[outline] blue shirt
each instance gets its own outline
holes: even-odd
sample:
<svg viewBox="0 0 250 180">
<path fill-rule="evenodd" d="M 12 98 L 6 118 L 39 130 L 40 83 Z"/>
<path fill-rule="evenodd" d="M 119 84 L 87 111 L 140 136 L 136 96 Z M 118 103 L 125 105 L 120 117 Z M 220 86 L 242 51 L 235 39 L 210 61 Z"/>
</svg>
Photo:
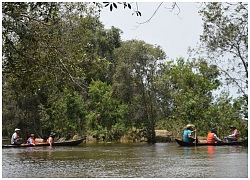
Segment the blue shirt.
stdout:
<svg viewBox="0 0 250 180">
<path fill-rule="evenodd" d="M 186 142 L 190 142 L 191 139 L 187 137 L 190 136 L 191 136 L 191 131 L 189 129 L 185 129 L 184 132 L 183 137 L 183 141 Z"/>
<path fill-rule="evenodd" d="M 29 144 L 33 144 L 31 137 L 29 140 Z"/>
</svg>

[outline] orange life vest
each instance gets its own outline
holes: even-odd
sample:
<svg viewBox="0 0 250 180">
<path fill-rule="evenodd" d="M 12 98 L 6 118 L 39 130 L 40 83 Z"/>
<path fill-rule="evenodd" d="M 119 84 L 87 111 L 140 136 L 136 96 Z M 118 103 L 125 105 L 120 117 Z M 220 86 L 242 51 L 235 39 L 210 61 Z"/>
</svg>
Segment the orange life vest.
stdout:
<svg viewBox="0 0 250 180">
<path fill-rule="evenodd" d="M 209 133 L 208 133 L 206 141 L 208 142 L 206 143 L 213 143 L 217 142 L 214 138 L 214 134 L 216 134 L 211 132 Z"/>
</svg>

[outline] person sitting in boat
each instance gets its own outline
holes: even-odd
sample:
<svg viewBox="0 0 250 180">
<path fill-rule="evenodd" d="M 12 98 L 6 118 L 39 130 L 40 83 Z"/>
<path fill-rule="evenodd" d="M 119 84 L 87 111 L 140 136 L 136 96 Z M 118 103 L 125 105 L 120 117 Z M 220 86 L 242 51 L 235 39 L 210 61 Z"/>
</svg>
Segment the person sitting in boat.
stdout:
<svg viewBox="0 0 250 180">
<path fill-rule="evenodd" d="M 217 143 L 222 141 L 222 140 L 218 138 L 216 134 L 217 132 L 217 130 L 216 129 L 212 129 L 211 132 L 208 133 L 206 141 L 208 142 L 206 143 Z"/>
<path fill-rule="evenodd" d="M 35 146 L 34 134 L 31 134 L 27 141 L 27 145 L 28 144 L 32 146 Z"/>
<path fill-rule="evenodd" d="M 51 132 L 49 138 L 47 139 L 47 143 L 51 144 L 50 145 L 51 147 L 54 141 L 55 135 L 55 133 Z"/>
<path fill-rule="evenodd" d="M 225 140 L 228 142 L 238 141 L 239 132 L 235 126 L 230 126 L 231 130 L 231 134 L 226 137 Z"/>
<path fill-rule="evenodd" d="M 17 128 L 15 130 L 15 134 L 14 132 L 11 138 L 11 144 L 14 145 L 21 145 L 22 143 L 17 141 L 21 140 L 23 139 L 19 137 L 20 130 L 21 129 Z"/>
<path fill-rule="evenodd" d="M 193 132 L 196 132 L 196 130 L 190 131 L 193 129 L 194 125 L 189 124 L 185 127 L 187 128 L 184 130 L 183 138 L 183 142 L 194 142 L 196 140 L 196 141 L 198 140 L 194 138 L 192 135 Z"/>
</svg>

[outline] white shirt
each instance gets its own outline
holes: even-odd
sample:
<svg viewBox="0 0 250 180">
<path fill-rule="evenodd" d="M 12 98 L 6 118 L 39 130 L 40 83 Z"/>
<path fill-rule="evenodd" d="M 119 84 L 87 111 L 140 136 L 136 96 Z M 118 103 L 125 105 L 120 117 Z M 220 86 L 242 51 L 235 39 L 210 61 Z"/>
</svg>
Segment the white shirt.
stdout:
<svg viewBox="0 0 250 180">
<path fill-rule="evenodd" d="M 18 134 L 15 132 L 12 136 L 11 140 L 11 144 L 14 144 L 14 142 L 17 142 Z"/>
<path fill-rule="evenodd" d="M 218 138 L 216 134 L 214 134 L 214 139 L 218 141 L 220 141 L 222 140 Z"/>
<path fill-rule="evenodd" d="M 235 129 L 233 133 L 230 135 L 229 136 L 229 137 L 233 137 L 237 135 L 237 129 Z"/>
</svg>

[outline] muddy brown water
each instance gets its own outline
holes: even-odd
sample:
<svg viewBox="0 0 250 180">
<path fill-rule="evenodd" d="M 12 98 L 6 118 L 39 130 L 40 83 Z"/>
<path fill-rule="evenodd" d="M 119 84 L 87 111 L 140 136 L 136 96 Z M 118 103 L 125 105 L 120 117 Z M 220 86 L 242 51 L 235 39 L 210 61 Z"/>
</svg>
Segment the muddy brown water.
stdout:
<svg viewBox="0 0 250 180">
<path fill-rule="evenodd" d="M 73 147 L 39 147 L 17 148 L 2 148 L 2 177 L 5 178 L 188 178 L 248 178 L 248 148 L 239 146 L 201 147 L 180 147 L 178 144 L 174 143 L 158 143 L 154 144 L 140 143 L 106 143 L 84 144 Z"/>
</svg>

